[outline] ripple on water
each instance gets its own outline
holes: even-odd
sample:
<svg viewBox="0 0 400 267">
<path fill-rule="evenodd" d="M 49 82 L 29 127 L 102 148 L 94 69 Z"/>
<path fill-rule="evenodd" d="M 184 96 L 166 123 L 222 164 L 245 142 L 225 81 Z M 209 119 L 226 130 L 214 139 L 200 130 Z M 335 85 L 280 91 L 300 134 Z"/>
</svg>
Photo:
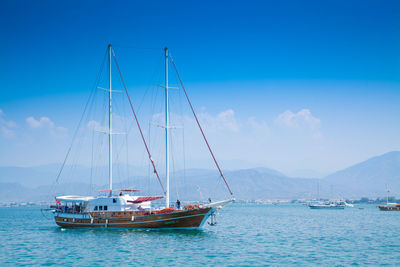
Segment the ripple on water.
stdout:
<svg viewBox="0 0 400 267">
<path fill-rule="evenodd" d="M 86 266 L 103 265 L 164 265 L 168 266 L 183 265 L 199 266 L 208 265 L 236 266 L 241 265 L 277 265 L 281 266 L 338 265 L 400 265 L 400 235 L 398 228 L 400 213 L 381 212 L 374 206 L 365 206 L 363 210 L 349 208 L 341 211 L 313 210 L 297 205 L 244 205 L 234 204 L 221 211 L 218 226 L 212 227 L 207 225 L 202 231 L 162 231 L 115 229 L 65 229 L 56 226 L 52 220 L 46 220 L 41 214 L 39 208 L 0 208 L 0 263 L 7 265 L 43 265 L 47 266 L 72 265 Z"/>
</svg>

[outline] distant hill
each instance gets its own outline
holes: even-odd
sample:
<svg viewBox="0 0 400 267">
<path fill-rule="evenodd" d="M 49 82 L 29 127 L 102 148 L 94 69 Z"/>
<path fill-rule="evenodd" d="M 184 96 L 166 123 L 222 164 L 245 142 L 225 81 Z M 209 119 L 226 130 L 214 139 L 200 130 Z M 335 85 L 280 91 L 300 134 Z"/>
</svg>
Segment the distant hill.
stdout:
<svg viewBox="0 0 400 267">
<path fill-rule="evenodd" d="M 400 196 L 400 152 L 394 151 L 370 159 L 334 173 L 321 179 L 289 177 L 278 171 L 266 168 L 256 168 L 239 170 L 225 171 L 225 175 L 236 198 L 249 200 L 264 199 L 307 199 L 316 198 L 319 191 L 319 197 L 334 198 L 342 197 L 349 198 L 372 197 L 383 197 L 386 193 L 386 185 L 390 188 L 392 196 Z M 34 167 L 0 167 L 0 202 L 19 201 L 30 201 L 51 200 L 55 194 L 92 194 L 101 189 L 107 188 L 107 167 L 99 167 L 92 173 L 90 168 L 81 166 L 66 166 L 59 184 L 55 187 L 55 182 L 60 165 L 49 165 Z M 217 170 L 197 169 L 188 169 L 188 170 L 171 173 L 171 199 L 179 198 L 183 200 L 205 200 L 209 197 L 216 199 L 229 197 L 228 192 Z M 141 190 L 141 194 L 161 195 L 162 191 L 155 177 L 149 174 L 137 172 L 137 168 L 130 166 L 128 170 L 122 166 L 118 166 L 121 170 L 115 172 L 114 188 L 130 187 Z M 91 183 L 90 177 L 98 178 Z M 165 175 L 161 174 L 163 180 Z"/>
<path fill-rule="evenodd" d="M 335 186 L 335 190 L 339 190 L 344 195 L 350 197 L 360 197 L 364 196 L 375 197 L 380 197 L 386 195 L 386 187 L 388 186 L 392 194 L 400 194 L 400 151 L 394 151 L 378 156 L 374 157 L 345 169 L 334 173 L 324 178 L 326 182 Z"/>
<path fill-rule="evenodd" d="M 42 166 L 25 168 L 13 167 L 0 167 L 0 181 L 5 191 L 0 190 L 0 201 L 14 201 L 18 199 L 25 201 L 39 200 L 40 196 L 50 198 L 55 194 L 90 194 L 90 168 L 67 166 L 60 182 L 57 186 L 53 185 L 59 170 L 54 166 Z M 275 170 L 267 168 L 255 168 L 232 171 L 226 171 L 225 175 L 237 199 L 307 198 L 313 194 L 316 182 L 312 179 L 290 178 Z M 171 174 L 171 199 L 178 197 L 183 200 L 205 200 L 209 197 L 220 199 L 230 196 L 217 170 L 197 169 L 189 169 Z M 161 194 L 160 186 L 154 176 L 131 176 L 127 179 L 117 179 L 122 176 L 119 172 L 114 179 L 114 188 L 123 188 L 127 187 L 141 190 L 143 194 Z M 100 174 L 100 178 L 91 185 L 96 190 L 107 188 L 107 167 L 99 167 L 95 176 Z"/>
<path fill-rule="evenodd" d="M 315 179 L 291 178 L 284 175 L 279 172 L 270 169 L 258 168 L 256 169 L 250 169 L 227 172 L 226 175 L 229 179 L 229 183 L 232 187 L 232 191 L 235 192 L 235 196 L 239 199 L 275 199 L 280 198 L 284 199 L 307 198 L 312 197 L 316 183 Z"/>
</svg>

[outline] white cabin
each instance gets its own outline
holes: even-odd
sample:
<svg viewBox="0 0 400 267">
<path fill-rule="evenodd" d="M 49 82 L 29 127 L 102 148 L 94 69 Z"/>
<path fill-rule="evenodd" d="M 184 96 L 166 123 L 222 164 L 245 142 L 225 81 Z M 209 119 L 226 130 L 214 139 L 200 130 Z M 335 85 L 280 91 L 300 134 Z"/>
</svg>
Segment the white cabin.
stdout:
<svg viewBox="0 0 400 267">
<path fill-rule="evenodd" d="M 127 194 L 121 194 L 116 196 L 102 196 L 96 197 L 74 196 L 64 196 L 56 197 L 56 199 L 60 204 L 59 209 L 63 212 L 67 213 L 96 212 L 109 212 L 126 211 L 151 210 L 151 201 L 145 201 L 138 203 L 132 203 L 140 198 L 144 198 L 146 197 L 134 196 Z"/>
<path fill-rule="evenodd" d="M 138 196 L 133 196 L 126 194 L 121 196 L 99 197 L 92 199 L 88 201 L 87 206 L 85 210 L 87 212 L 95 212 L 118 211 L 130 211 L 143 210 L 147 210 L 151 209 L 151 203 L 150 201 L 138 203 L 131 203 L 140 197 Z"/>
</svg>

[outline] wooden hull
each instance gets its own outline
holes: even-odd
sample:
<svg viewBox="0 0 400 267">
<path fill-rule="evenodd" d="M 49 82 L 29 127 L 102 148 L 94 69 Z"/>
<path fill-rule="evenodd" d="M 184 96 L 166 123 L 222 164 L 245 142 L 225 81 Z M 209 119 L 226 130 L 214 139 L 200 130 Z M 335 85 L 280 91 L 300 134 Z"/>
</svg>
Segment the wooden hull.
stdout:
<svg viewBox="0 0 400 267">
<path fill-rule="evenodd" d="M 214 208 L 209 207 L 200 208 L 191 210 L 177 211 L 161 214 L 147 214 L 131 212 L 114 212 L 90 214 L 86 214 L 86 216 L 81 216 L 81 218 L 72 216 L 68 216 L 62 213 L 56 213 L 55 218 L 56 224 L 62 227 L 69 228 L 139 228 L 162 229 L 193 229 L 200 228 L 211 214 L 215 211 Z"/>
<path fill-rule="evenodd" d="M 380 210 L 385 211 L 400 211 L 400 206 L 378 206 Z"/>
</svg>

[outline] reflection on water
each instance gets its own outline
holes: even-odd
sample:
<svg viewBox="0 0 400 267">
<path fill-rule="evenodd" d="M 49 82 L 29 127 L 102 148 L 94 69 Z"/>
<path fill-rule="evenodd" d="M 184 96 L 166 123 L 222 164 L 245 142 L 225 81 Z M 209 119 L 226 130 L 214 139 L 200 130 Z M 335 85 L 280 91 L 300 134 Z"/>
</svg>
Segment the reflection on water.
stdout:
<svg viewBox="0 0 400 267">
<path fill-rule="evenodd" d="M 55 226 L 51 228 L 55 232 L 62 234 L 68 233 L 68 235 L 75 236 L 90 238 L 92 237 L 99 238 L 106 238 L 110 239 L 114 238 L 118 239 L 129 238 L 150 238 L 169 237 L 187 239 L 195 238 L 197 240 L 213 235 L 214 232 L 203 229 L 187 229 L 189 230 L 179 229 L 175 230 L 171 229 L 130 229 L 108 228 L 64 228 Z M 51 229 L 49 227 L 46 229 Z M 44 230 L 45 228 L 41 228 Z"/>
</svg>

